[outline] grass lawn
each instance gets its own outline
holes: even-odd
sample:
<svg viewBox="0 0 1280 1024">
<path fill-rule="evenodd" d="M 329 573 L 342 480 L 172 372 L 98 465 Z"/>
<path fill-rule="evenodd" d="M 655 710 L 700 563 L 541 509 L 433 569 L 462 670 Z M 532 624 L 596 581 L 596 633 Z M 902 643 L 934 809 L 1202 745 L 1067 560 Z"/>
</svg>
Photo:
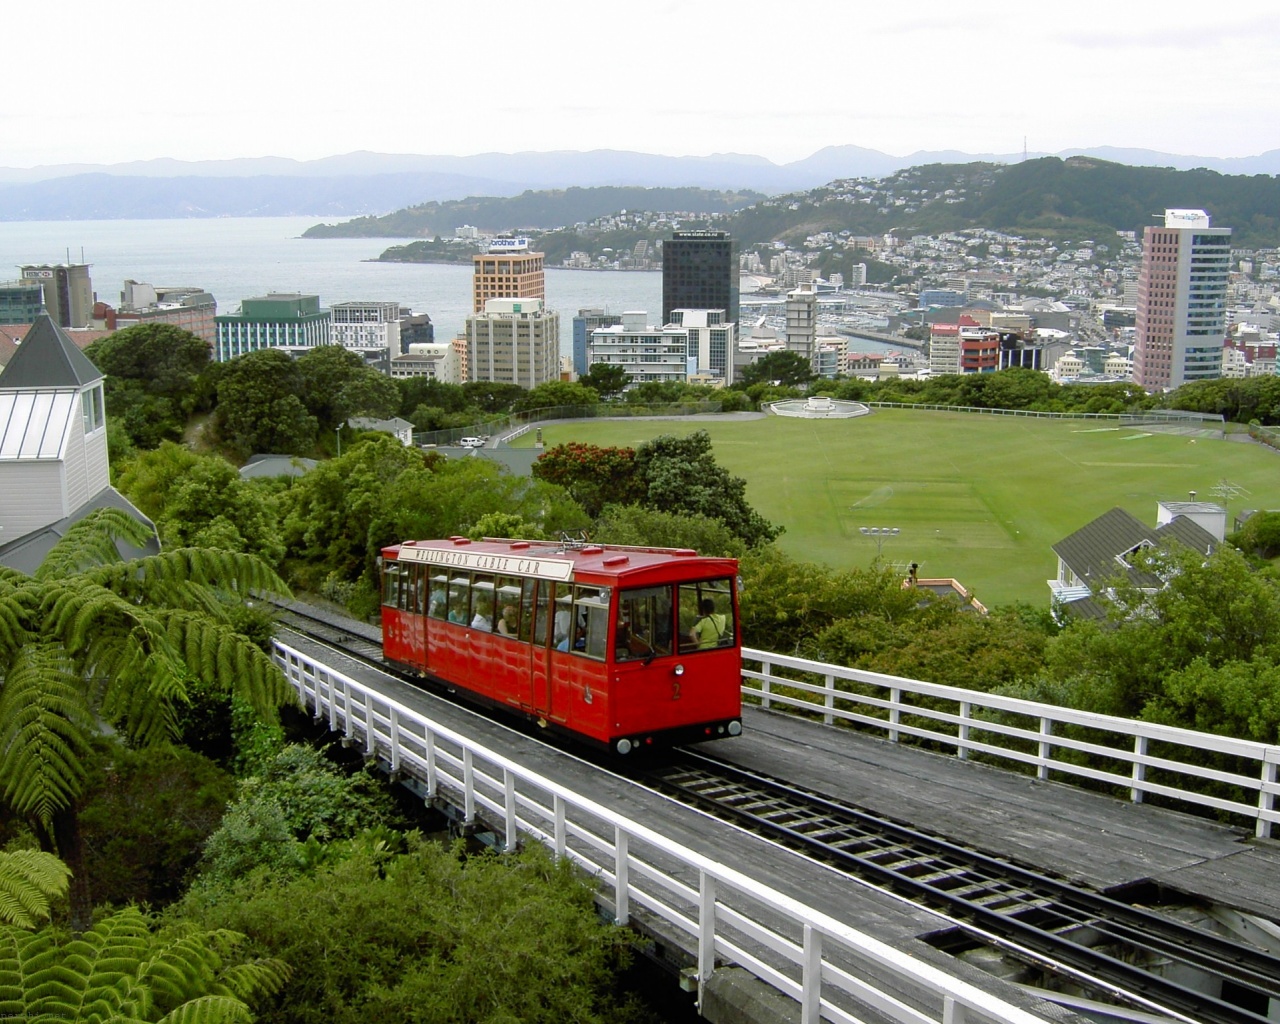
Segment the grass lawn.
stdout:
<svg viewBox="0 0 1280 1024">
<path fill-rule="evenodd" d="M 853 420 L 811 420 L 773 417 L 735 422 L 693 418 L 677 420 L 584 420 L 542 427 L 546 446 L 574 440 L 604 445 L 637 445 L 660 434 L 708 430 L 718 463 L 748 480 L 747 498 L 766 518 L 787 528 L 778 544 L 794 556 L 839 567 L 869 565 L 877 555 L 876 541 L 859 533 L 859 527 L 899 527 L 902 533 L 883 542 L 882 558 L 902 565 L 918 561 L 922 577 L 956 577 L 989 607 L 1018 600 L 1040 605 L 1050 600 L 1046 581 L 1057 574 L 1052 545 L 1110 508 L 1119 505 L 1150 525 L 1155 525 L 1157 500 L 1186 501 L 1193 489 L 1199 500 L 1223 502 L 1215 490 L 1224 480 L 1240 490 L 1226 502 L 1230 521 L 1244 508 L 1280 508 L 1280 453 L 1259 445 L 1114 426 L 1105 421 L 1052 420 L 904 410 L 880 410 Z M 532 431 L 515 443 L 533 444 Z"/>
</svg>

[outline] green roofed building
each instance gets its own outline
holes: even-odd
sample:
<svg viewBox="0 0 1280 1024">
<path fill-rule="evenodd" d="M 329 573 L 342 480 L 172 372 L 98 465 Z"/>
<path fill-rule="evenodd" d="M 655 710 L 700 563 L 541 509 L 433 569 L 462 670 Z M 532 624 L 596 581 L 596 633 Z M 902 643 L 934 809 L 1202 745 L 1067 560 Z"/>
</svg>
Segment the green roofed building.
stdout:
<svg viewBox="0 0 1280 1024">
<path fill-rule="evenodd" d="M 271 293 L 262 297 L 243 299 L 239 313 L 216 316 L 215 360 L 221 363 L 264 348 L 278 348 L 296 356 L 316 347 L 331 344 L 331 315 L 329 309 L 321 309 L 319 296 L 293 293 Z"/>
</svg>

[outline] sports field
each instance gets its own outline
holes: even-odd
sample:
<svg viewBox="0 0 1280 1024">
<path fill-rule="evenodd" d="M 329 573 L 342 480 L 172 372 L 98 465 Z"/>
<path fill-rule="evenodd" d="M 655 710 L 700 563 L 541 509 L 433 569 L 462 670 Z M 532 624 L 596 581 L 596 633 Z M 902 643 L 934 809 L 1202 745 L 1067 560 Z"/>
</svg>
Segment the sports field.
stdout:
<svg viewBox="0 0 1280 1024">
<path fill-rule="evenodd" d="M 1263 446 L 1180 434 L 1157 433 L 1097 420 L 1055 420 L 907 410 L 880 410 L 853 420 L 812 420 L 775 417 L 739 421 L 699 418 L 671 420 L 582 420 L 542 427 L 546 446 L 575 440 L 598 444 L 635 446 L 660 434 L 708 430 L 718 463 L 748 480 L 747 498 L 766 518 L 787 528 L 778 544 L 794 556 L 839 567 L 870 564 L 878 552 L 875 540 L 860 534 L 860 527 L 898 527 L 901 534 L 882 542 L 882 559 L 902 565 L 918 561 L 922 577 L 956 577 L 989 607 L 1018 600 L 1040 605 L 1049 603 L 1047 580 L 1057 574 L 1051 545 L 1116 505 L 1154 526 L 1158 500 L 1186 501 L 1193 490 L 1199 499 L 1226 503 L 1230 521 L 1244 508 L 1280 509 L 1280 453 Z M 532 433 L 514 443 L 532 444 Z M 1223 482 L 1232 496 L 1222 501 Z"/>
</svg>

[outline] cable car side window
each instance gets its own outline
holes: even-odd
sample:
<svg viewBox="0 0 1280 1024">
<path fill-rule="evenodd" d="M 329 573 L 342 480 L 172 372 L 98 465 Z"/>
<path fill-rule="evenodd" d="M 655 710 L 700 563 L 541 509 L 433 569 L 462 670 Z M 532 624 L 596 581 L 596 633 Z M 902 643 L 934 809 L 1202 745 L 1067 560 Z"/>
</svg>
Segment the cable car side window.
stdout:
<svg viewBox="0 0 1280 1024">
<path fill-rule="evenodd" d="M 447 619 L 448 576 L 440 571 L 431 576 L 428 582 L 428 594 L 427 613 L 429 617 L 442 620 Z"/>
<path fill-rule="evenodd" d="M 522 598 L 521 581 L 517 576 L 496 576 L 493 631 L 501 635 L 516 638 L 519 632 L 521 599 Z"/>
<path fill-rule="evenodd" d="M 383 594 L 382 603 L 388 607 L 399 608 L 399 583 L 403 570 L 401 563 L 392 561 L 385 564 L 383 576 Z"/>
<path fill-rule="evenodd" d="M 615 660 L 646 659 L 672 653 L 672 641 L 674 622 L 672 585 L 623 589 L 619 594 L 618 616 L 614 644 Z"/>
<path fill-rule="evenodd" d="M 471 615 L 467 621 L 471 628 L 487 632 L 492 631 L 494 627 L 494 606 L 495 590 L 494 575 L 486 573 L 474 573 L 471 591 L 472 596 Z"/>
<path fill-rule="evenodd" d="M 577 585 L 572 588 L 572 608 L 569 633 L 557 644 L 558 648 L 598 659 L 604 659 L 609 625 L 609 607 L 610 593 L 607 587 Z M 564 607 L 558 595 L 557 602 L 557 615 Z"/>
<path fill-rule="evenodd" d="M 526 641 L 530 641 L 542 647 L 547 645 L 548 613 L 548 603 L 550 592 L 550 584 L 532 579 L 523 579 L 522 587 L 521 613 L 519 639 Z"/>
<path fill-rule="evenodd" d="M 679 585 L 679 649 L 681 654 L 732 646 L 734 642 L 735 626 L 733 615 L 733 580 L 726 578 Z"/>
<path fill-rule="evenodd" d="M 450 579 L 448 587 L 448 622 L 466 625 L 469 621 L 470 575 L 459 575 Z"/>
</svg>

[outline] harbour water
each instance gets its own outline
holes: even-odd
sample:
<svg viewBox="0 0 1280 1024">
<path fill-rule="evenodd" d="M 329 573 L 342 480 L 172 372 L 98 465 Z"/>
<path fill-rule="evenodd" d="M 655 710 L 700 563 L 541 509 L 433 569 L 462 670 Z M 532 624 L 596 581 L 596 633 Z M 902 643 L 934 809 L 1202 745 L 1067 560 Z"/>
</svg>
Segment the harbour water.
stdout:
<svg viewBox="0 0 1280 1024">
<path fill-rule="evenodd" d="M 470 265 L 375 263 L 382 250 L 407 239 L 302 239 L 301 235 L 318 217 L 269 217 L 29 222 L 0 222 L 0 281 L 16 279 L 23 264 L 88 262 L 95 292 L 100 300 L 118 306 L 125 279 L 166 286 L 197 286 L 214 294 L 220 313 L 234 313 L 243 299 L 273 292 L 298 292 L 319 295 L 323 307 L 345 301 L 390 301 L 431 316 L 439 341 L 455 336 L 472 310 Z M 562 352 L 568 353 L 571 343 L 570 321 L 580 308 L 595 307 L 614 313 L 643 309 L 655 324 L 661 315 L 661 272 L 553 269 L 546 270 L 546 306 L 561 313 Z M 859 342 L 859 350 L 871 351 L 889 348 L 872 342 Z"/>
<path fill-rule="evenodd" d="M 471 268 L 463 265 L 378 263 L 373 261 L 387 247 L 406 239 L 303 239 L 299 237 L 318 217 L 28 222 L 0 222 L 0 280 L 16 280 L 21 264 L 87 261 L 95 291 L 101 300 L 117 306 L 124 279 L 160 285 L 194 285 L 210 291 L 218 301 L 219 312 L 234 313 L 242 299 L 273 291 L 318 294 L 324 307 L 341 301 L 394 301 L 431 317 L 440 340 L 455 335 L 471 310 Z M 546 276 L 547 307 L 561 312 L 563 336 L 570 337 L 569 321 L 579 308 L 598 307 L 614 312 L 645 309 L 656 322 L 661 311 L 661 273 L 548 269 Z"/>
</svg>

